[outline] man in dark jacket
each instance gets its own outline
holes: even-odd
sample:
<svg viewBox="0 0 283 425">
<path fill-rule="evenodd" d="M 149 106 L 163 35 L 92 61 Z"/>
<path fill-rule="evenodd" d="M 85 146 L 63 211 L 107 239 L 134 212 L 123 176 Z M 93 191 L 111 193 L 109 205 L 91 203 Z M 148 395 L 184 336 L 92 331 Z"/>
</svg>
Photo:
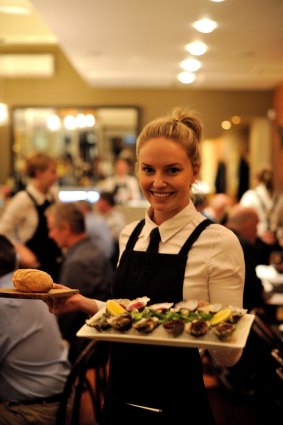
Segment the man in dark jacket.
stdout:
<svg viewBox="0 0 283 425">
<path fill-rule="evenodd" d="M 50 207 L 46 212 L 49 231 L 49 236 L 55 240 L 58 245 L 65 253 L 59 276 L 59 283 L 75 289 L 79 289 L 84 296 L 104 301 L 110 298 L 111 285 L 113 270 L 110 261 L 101 247 L 96 244 L 95 240 L 89 237 L 86 231 L 85 219 L 83 213 L 75 203 L 59 203 Z M 61 314 L 58 319 L 63 338 L 69 341 L 70 347 L 70 359 L 73 360 L 77 354 L 77 349 L 79 342 L 76 333 L 85 322 L 85 314 L 81 312 Z"/>
</svg>

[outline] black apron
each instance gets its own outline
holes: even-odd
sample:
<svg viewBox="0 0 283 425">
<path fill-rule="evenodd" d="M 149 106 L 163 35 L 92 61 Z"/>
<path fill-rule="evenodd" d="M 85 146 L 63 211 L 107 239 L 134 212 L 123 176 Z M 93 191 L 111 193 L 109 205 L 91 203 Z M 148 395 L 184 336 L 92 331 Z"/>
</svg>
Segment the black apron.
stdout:
<svg viewBox="0 0 283 425">
<path fill-rule="evenodd" d="M 198 423 L 209 425 L 215 424 L 208 400 L 203 380 L 203 369 L 198 349 L 121 343 L 112 343 L 110 357 L 109 390 L 106 396 L 104 410 L 104 421 L 101 423 L 109 425 L 120 419 L 122 424 L 135 423 L 146 421 L 146 425 L 153 424 L 181 423 L 190 423 L 193 418 L 197 418 Z M 113 298 L 126 298 L 133 299 L 137 297 L 148 296 L 151 303 L 168 302 L 177 303 L 183 299 L 183 283 L 188 253 L 192 245 L 202 232 L 212 221 L 205 220 L 197 226 L 187 240 L 178 254 L 165 254 L 142 252 L 133 250 L 141 230 L 144 225 L 143 219 L 133 231 L 129 239 L 113 279 Z M 128 403 L 153 408 L 162 412 L 151 411 L 131 406 Z"/>
<path fill-rule="evenodd" d="M 38 205 L 36 201 L 32 195 L 27 191 L 26 192 L 33 203 L 38 216 L 38 224 L 33 235 L 25 244 L 37 257 L 39 264 L 39 269 L 44 271 L 50 274 L 56 283 L 58 276 L 61 262 L 62 258 L 62 253 L 60 249 L 57 245 L 55 241 L 48 237 L 48 232 L 47 220 L 45 215 L 45 211 L 47 207 L 55 202 L 46 200 L 42 205 Z"/>
</svg>

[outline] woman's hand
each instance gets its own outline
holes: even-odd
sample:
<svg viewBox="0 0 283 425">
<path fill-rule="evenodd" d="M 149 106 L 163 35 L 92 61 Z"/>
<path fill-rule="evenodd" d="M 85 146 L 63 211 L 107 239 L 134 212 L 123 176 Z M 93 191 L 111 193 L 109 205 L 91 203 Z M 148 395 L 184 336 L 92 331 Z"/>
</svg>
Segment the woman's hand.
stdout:
<svg viewBox="0 0 283 425">
<path fill-rule="evenodd" d="M 69 295 L 67 293 L 66 296 L 62 297 L 49 298 L 45 301 L 48 306 L 50 312 L 57 315 L 60 314 L 67 313 L 75 311 L 82 311 L 89 314 L 94 315 L 98 310 L 95 300 L 90 299 L 80 294 Z M 71 289 L 63 285 L 53 283 L 53 289 Z"/>
</svg>

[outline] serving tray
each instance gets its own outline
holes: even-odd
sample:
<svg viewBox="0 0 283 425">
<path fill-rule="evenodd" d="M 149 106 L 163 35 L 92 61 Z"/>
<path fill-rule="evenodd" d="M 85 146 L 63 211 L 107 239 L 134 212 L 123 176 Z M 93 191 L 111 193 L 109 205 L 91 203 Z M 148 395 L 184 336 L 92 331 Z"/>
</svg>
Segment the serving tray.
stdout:
<svg viewBox="0 0 283 425">
<path fill-rule="evenodd" d="M 195 337 L 184 331 L 182 334 L 176 337 L 168 334 L 161 324 L 149 334 L 143 334 L 133 328 L 123 332 L 115 330 L 111 328 L 104 331 L 99 331 L 92 327 L 86 324 L 76 333 L 77 337 L 116 342 L 128 343 L 145 344 L 171 346 L 182 347 L 215 348 L 244 348 L 255 316 L 251 314 L 244 314 L 236 325 L 236 329 L 229 340 L 221 340 L 211 332 L 201 337 Z M 106 311 L 102 308 L 92 319 L 102 316 L 101 315 Z"/>
</svg>

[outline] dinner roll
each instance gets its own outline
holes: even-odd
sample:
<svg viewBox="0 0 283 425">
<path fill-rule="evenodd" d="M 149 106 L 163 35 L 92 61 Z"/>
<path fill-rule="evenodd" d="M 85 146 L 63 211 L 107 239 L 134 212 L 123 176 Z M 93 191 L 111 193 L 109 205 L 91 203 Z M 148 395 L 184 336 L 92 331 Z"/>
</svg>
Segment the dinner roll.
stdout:
<svg viewBox="0 0 283 425">
<path fill-rule="evenodd" d="M 14 272 L 13 277 L 13 283 L 16 289 L 22 292 L 48 292 L 53 286 L 53 280 L 51 276 L 47 273 L 43 271 L 35 269 L 19 269 Z"/>
</svg>

